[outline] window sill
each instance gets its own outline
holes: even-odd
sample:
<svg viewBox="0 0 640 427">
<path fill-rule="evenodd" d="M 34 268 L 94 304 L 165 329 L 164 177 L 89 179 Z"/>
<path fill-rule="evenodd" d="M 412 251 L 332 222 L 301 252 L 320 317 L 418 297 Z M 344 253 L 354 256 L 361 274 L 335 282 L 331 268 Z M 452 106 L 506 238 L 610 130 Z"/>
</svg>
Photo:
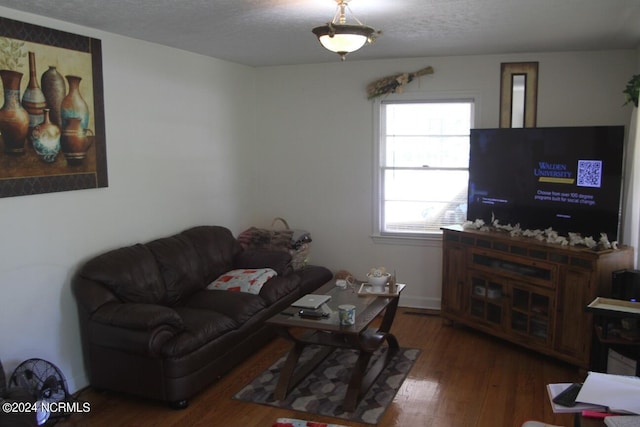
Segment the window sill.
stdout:
<svg viewBox="0 0 640 427">
<path fill-rule="evenodd" d="M 374 234 L 370 236 L 375 244 L 386 244 L 393 245 L 414 246 L 437 247 L 442 247 L 442 233 L 433 233 L 426 235 L 407 235 L 385 234 Z"/>
</svg>

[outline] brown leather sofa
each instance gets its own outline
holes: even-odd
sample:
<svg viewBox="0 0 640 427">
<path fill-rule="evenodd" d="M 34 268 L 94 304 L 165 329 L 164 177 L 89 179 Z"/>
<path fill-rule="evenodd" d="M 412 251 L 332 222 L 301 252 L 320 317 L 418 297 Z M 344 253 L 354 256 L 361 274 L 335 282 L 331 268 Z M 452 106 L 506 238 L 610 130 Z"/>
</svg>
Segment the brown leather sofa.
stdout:
<svg viewBox="0 0 640 427">
<path fill-rule="evenodd" d="M 77 302 L 85 364 L 91 386 L 169 402 L 175 407 L 186 407 L 188 399 L 220 377 L 273 338 L 275 334 L 264 322 L 304 294 L 310 293 L 331 279 L 332 273 L 324 267 L 310 266 L 295 272 L 290 268 L 291 256 L 286 252 L 245 251 L 227 228 L 216 226 L 200 226 L 146 243 L 116 249 L 90 259 L 73 275 L 72 288 Z M 236 268 L 259 268 L 271 267 L 279 274 L 266 282 L 258 295 L 248 293 L 206 289 L 207 285 L 224 273 Z"/>
</svg>

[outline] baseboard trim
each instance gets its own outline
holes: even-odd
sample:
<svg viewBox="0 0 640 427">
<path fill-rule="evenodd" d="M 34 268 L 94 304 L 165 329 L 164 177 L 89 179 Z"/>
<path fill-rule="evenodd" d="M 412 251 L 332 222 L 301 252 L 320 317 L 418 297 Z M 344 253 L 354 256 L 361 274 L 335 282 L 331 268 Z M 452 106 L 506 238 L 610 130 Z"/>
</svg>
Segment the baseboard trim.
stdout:
<svg viewBox="0 0 640 427">
<path fill-rule="evenodd" d="M 423 309 L 440 311 L 441 307 L 441 299 L 436 298 L 416 297 L 407 297 L 401 296 L 399 304 L 400 307 L 409 308 Z"/>
</svg>

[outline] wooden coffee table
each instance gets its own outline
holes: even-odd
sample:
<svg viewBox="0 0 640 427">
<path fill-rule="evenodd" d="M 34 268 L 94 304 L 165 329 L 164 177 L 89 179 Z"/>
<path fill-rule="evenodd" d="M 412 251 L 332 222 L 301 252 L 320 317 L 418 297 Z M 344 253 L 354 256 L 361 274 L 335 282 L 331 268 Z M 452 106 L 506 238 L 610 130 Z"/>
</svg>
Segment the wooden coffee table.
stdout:
<svg viewBox="0 0 640 427">
<path fill-rule="evenodd" d="M 358 294 L 362 284 L 355 284 L 353 288 L 342 289 L 335 286 L 335 281 L 330 281 L 313 294 L 329 294 L 332 298 L 326 305 L 333 311 L 329 318 L 315 319 L 302 318 L 296 314 L 299 309 L 290 308 L 268 319 L 267 323 L 275 327 L 280 335 L 293 342 L 293 346 L 288 355 L 280 374 L 274 397 L 279 400 L 284 399 L 288 393 L 332 352 L 337 348 L 345 348 L 359 350 L 359 356 L 353 368 L 343 405 L 344 411 L 353 412 L 359 401 L 399 349 L 398 341 L 390 331 L 397 309 L 400 293 L 405 285 L 398 284 L 398 293 L 385 295 L 368 295 Z M 351 326 L 340 326 L 338 315 L 338 305 L 351 304 L 356 307 L 356 315 L 355 324 Z M 300 356 L 307 345 L 319 345 L 323 348 L 310 360 L 302 366 L 297 366 Z M 387 342 L 387 348 L 374 364 L 367 370 L 372 354 Z M 371 322 L 384 311 L 384 315 L 378 328 L 370 327 Z"/>
</svg>

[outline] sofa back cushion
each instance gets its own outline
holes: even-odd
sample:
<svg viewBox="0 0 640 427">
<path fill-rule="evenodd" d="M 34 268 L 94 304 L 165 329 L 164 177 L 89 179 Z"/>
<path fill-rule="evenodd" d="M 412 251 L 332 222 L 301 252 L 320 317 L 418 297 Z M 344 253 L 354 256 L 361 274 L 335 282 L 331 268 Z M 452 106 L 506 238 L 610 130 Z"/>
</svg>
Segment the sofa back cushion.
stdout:
<svg viewBox="0 0 640 427">
<path fill-rule="evenodd" d="M 233 263 L 234 259 L 243 249 L 234 237 L 229 229 L 219 226 L 198 226 L 179 233 L 189 239 L 198 255 L 202 269 L 202 279 L 201 284 L 203 288 L 224 273 L 233 269 Z"/>
<path fill-rule="evenodd" d="M 203 283 L 203 269 L 199 255 L 192 243 L 186 236 L 180 234 L 172 236 L 158 239 L 146 244 L 155 257 L 166 287 L 165 304 L 171 306 L 175 305 L 183 298 L 204 287 L 208 283 Z"/>
<path fill-rule="evenodd" d="M 243 250 L 228 228 L 217 226 L 197 226 L 172 236 L 160 238 L 144 244 L 138 244 L 109 251 L 90 260 L 77 272 L 82 278 L 99 283 L 124 302 L 157 304 L 175 306 L 195 292 L 204 288 L 222 274 L 233 269 L 234 259 Z"/>
<path fill-rule="evenodd" d="M 137 244 L 132 246 L 116 249 L 97 256 L 86 263 L 77 274 L 84 278 L 99 283 L 107 288 L 120 299 L 125 302 L 154 304 L 163 303 L 166 299 L 166 289 L 163 277 L 160 273 L 156 259 L 147 246 L 141 244 Z"/>
</svg>

